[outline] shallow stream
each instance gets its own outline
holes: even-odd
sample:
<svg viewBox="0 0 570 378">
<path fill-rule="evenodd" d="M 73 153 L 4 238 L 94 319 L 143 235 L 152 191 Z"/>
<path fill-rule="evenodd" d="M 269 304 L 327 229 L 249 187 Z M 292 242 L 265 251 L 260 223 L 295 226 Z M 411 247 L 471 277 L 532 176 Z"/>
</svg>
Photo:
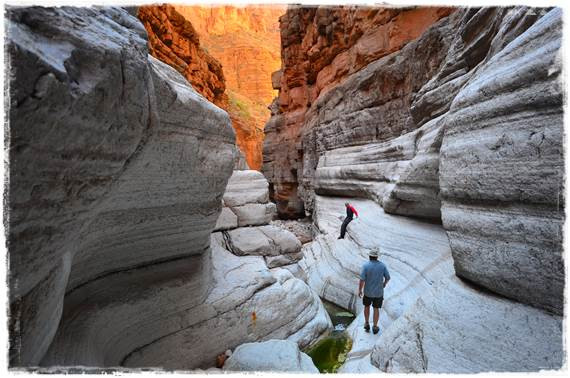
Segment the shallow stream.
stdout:
<svg viewBox="0 0 570 378">
<path fill-rule="evenodd" d="M 345 362 L 347 353 L 351 350 L 352 345 L 352 341 L 345 329 L 355 319 L 355 315 L 330 302 L 323 300 L 323 304 L 330 317 L 335 329 L 321 337 L 315 344 L 308 347 L 304 352 L 308 354 L 312 359 L 315 365 L 321 373 L 335 373 L 340 366 Z"/>
</svg>

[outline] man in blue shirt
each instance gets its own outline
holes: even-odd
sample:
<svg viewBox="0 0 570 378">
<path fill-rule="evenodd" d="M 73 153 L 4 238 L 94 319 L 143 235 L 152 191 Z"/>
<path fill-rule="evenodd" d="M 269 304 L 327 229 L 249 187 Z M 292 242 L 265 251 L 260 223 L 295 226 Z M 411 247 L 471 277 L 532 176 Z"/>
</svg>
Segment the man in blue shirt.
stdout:
<svg viewBox="0 0 570 378">
<path fill-rule="evenodd" d="M 364 328 L 366 332 L 370 331 L 369 321 L 370 305 L 374 307 L 373 322 L 373 333 L 376 334 L 379 332 L 378 322 L 379 318 L 379 309 L 381 308 L 383 300 L 383 289 L 387 284 L 390 279 L 390 275 L 387 268 L 382 262 L 378 261 L 378 256 L 379 252 L 378 248 L 373 248 L 369 253 L 369 257 L 370 261 L 364 264 L 361 271 L 359 286 L 359 297 L 363 297 L 364 311 L 365 321 Z M 364 297 L 363 295 L 364 288 Z"/>
</svg>

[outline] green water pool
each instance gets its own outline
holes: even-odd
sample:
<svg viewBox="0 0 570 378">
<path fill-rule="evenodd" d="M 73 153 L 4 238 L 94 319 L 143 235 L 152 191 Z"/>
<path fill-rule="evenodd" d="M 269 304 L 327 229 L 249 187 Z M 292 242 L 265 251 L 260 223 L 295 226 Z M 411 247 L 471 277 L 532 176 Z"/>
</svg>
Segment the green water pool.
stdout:
<svg viewBox="0 0 570 378">
<path fill-rule="evenodd" d="M 323 300 L 323 303 L 330 317 L 335 329 L 321 338 L 313 345 L 304 351 L 312 358 L 313 362 L 321 373 L 335 373 L 341 365 L 345 362 L 347 353 L 349 352 L 352 346 L 352 341 L 348 334 L 344 329 L 354 320 L 355 315 L 329 302 Z"/>
</svg>

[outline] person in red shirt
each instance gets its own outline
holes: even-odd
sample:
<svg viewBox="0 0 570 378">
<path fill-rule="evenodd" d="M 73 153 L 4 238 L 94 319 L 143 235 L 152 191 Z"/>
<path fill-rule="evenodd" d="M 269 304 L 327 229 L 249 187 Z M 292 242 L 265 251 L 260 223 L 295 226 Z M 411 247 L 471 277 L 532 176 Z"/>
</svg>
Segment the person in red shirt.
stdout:
<svg viewBox="0 0 570 378">
<path fill-rule="evenodd" d="M 338 239 L 344 239 L 344 238 L 348 224 L 353 220 L 353 215 L 358 216 L 356 209 L 347 202 L 346 204 L 345 202 L 346 211 L 347 215 L 343 222 L 341 227 L 341 231 L 340 235 Z"/>
</svg>

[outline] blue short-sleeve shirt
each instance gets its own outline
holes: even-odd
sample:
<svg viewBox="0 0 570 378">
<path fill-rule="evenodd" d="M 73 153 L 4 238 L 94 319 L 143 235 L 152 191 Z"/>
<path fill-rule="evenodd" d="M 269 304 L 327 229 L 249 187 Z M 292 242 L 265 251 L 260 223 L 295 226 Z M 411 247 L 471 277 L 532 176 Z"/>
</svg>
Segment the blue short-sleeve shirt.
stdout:
<svg viewBox="0 0 570 378">
<path fill-rule="evenodd" d="M 378 298 L 383 297 L 383 288 L 384 278 L 390 279 L 390 275 L 387 268 L 384 263 L 376 260 L 376 261 L 371 260 L 364 264 L 362 268 L 360 278 L 365 282 L 364 289 L 364 295 L 371 298 Z"/>
</svg>

